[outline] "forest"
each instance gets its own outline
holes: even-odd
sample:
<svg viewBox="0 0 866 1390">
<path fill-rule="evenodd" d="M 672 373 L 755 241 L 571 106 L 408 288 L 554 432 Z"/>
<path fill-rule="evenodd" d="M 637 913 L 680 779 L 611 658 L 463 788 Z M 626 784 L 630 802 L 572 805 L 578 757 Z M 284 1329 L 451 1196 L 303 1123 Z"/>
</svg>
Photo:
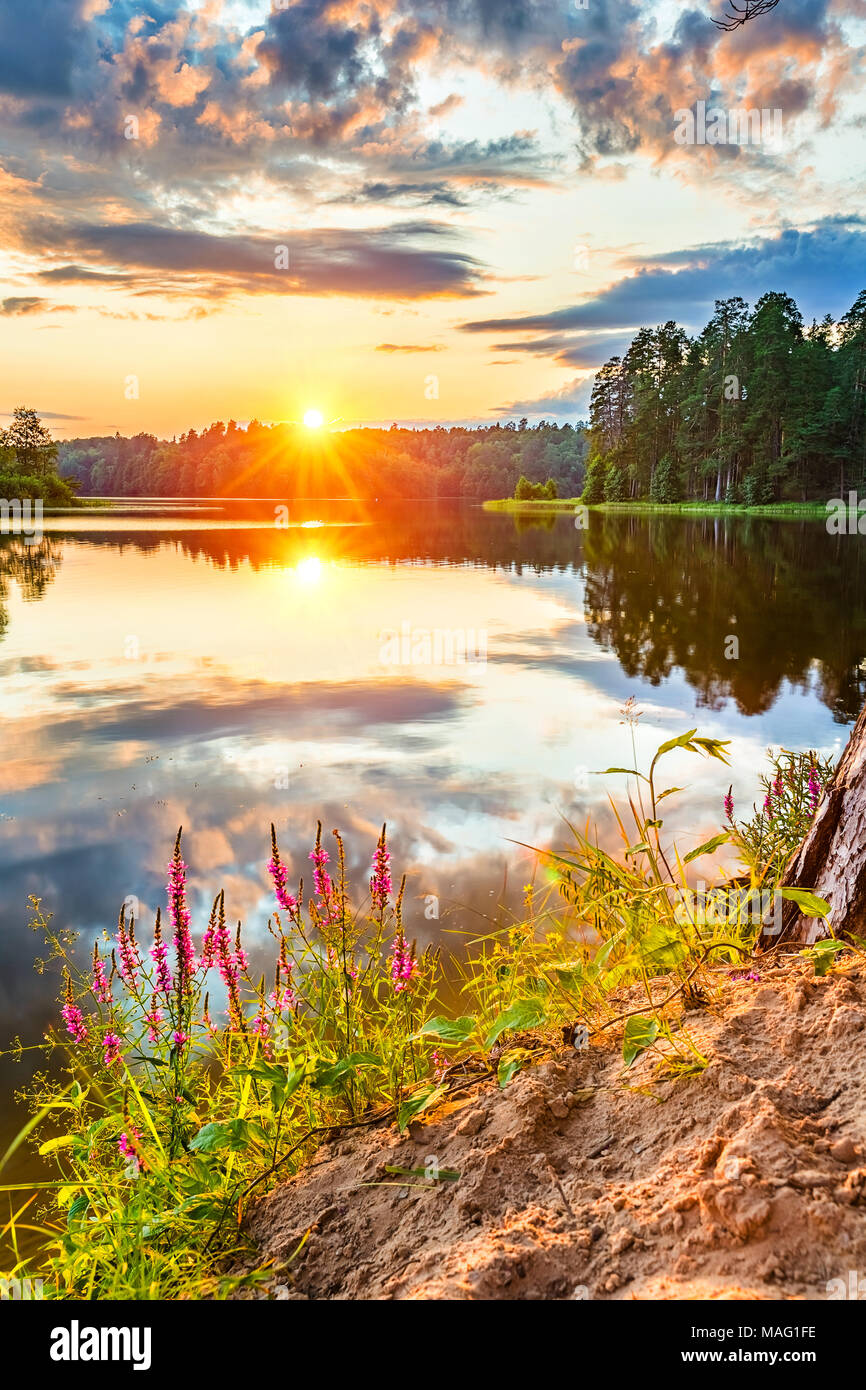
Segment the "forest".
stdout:
<svg viewBox="0 0 866 1390">
<path fill-rule="evenodd" d="M 837 323 L 829 315 L 805 328 L 801 313 L 790 295 L 775 292 L 762 295 L 752 311 L 739 296 L 715 301 L 715 312 L 704 330 L 693 340 L 674 322 L 639 330 L 623 357 L 612 357 L 597 373 L 591 398 L 589 462 L 583 500 L 590 503 L 645 499 L 659 503 L 699 500 L 751 505 L 843 497 L 866 480 L 866 290 Z"/>
<path fill-rule="evenodd" d="M 198 433 L 193 428 L 176 440 L 161 441 L 151 434 L 70 440 L 59 446 L 60 473 L 75 479 L 82 495 L 188 497 L 344 497 L 393 499 L 465 497 L 482 500 L 511 495 L 521 475 L 537 483 L 553 478 L 560 496 L 579 496 L 584 480 L 588 443 L 585 428 L 542 422 L 532 429 L 523 421 L 480 428 L 377 429 L 313 432 L 292 425 L 252 422 L 244 429 L 233 421 L 216 423 Z"/>
</svg>

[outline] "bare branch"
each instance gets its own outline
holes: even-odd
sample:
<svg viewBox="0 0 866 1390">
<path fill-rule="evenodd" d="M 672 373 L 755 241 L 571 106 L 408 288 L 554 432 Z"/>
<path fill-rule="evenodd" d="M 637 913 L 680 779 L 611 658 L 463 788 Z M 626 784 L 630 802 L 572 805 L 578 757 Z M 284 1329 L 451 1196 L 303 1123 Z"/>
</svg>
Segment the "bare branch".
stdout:
<svg viewBox="0 0 866 1390">
<path fill-rule="evenodd" d="M 780 0 L 746 0 L 743 5 L 736 4 L 734 0 L 728 0 L 728 12 L 720 19 L 712 19 L 713 24 L 726 32 L 731 32 L 752 19 L 767 13 L 775 8 Z"/>
</svg>

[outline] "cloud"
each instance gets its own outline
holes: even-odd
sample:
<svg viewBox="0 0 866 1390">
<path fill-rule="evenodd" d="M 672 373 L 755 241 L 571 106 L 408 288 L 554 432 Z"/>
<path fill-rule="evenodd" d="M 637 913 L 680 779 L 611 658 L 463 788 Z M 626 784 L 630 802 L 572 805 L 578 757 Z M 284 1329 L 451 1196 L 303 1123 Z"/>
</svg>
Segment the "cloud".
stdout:
<svg viewBox="0 0 866 1390">
<path fill-rule="evenodd" d="M 571 420 L 587 420 L 589 415 L 589 406 L 594 376 L 582 379 L 578 378 L 554 392 L 532 399 L 512 402 L 499 408 L 494 414 L 537 416 L 558 421 Z"/>
<path fill-rule="evenodd" d="M 76 312 L 75 307 L 71 305 L 54 304 L 38 296 L 13 296 L 0 300 L 0 316 L 23 316 L 36 313 Z"/>
<path fill-rule="evenodd" d="M 444 345 L 440 344 L 424 345 L 383 343 L 376 346 L 375 351 L 379 352 L 403 354 L 438 352 L 444 350 Z"/>
<path fill-rule="evenodd" d="M 389 182 L 381 181 L 366 182 L 356 189 L 340 193 L 330 200 L 334 202 L 369 203 L 408 202 L 415 205 L 438 205 L 456 208 L 467 206 L 467 198 L 444 181 L 415 182 Z"/>
<path fill-rule="evenodd" d="M 37 415 L 42 419 L 77 421 L 86 419 L 89 417 L 45 410 L 37 410 Z M 13 416 L 11 411 L 0 412 L 0 418 L 10 419 Z"/>
<path fill-rule="evenodd" d="M 80 47 L 80 32 L 82 21 L 80 0 L 39 0 L 38 4 L 23 6 L 8 4 L 0 8 L 0 90 L 19 96 L 65 96 L 71 94 L 73 66 Z"/>
<path fill-rule="evenodd" d="M 474 257 L 444 245 L 455 234 L 443 225 L 423 220 L 369 229 L 313 229 L 282 236 L 223 235 L 151 222 L 53 224 L 34 220 L 23 232 L 28 248 L 73 261 L 40 273 L 41 278 L 53 277 L 66 282 L 93 280 L 94 266 L 124 267 L 110 272 L 113 281 L 140 292 L 187 293 L 215 299 L 241 289 L 249 293 L 332 294 L 402 298 L 471 297 L 485 292 L 483 268 Z"/>
<path fill-rule="evenodd" d="M 564 334 L 494 344 L 494 350 L 498 352 L 518 352 L 539 356 L 552 357 L 558 364 L 579 369 L 595 368 L 613 355 L 621 355 L 631 342 L 631 333 L 584 333 L 574 337 Z"/>
<path fill-rule="evenodd" d="M 466 333 L 515 332 L 556 335 L 544 342 L 526 342 L 521 349 L 576 354 L 572 365 L 582 365 L 584 343 L 601 344 L 599 334 L 677 319 L 693 332 L 700 329 L 712 313 L 715 299 L 737 294 L 753 302 L 771 290 L 785 290 L 797 300 L 807 319 L 830 313 L 839 317 L 851 304 L 866 281 L 866 232 L 831 221 L 810 231 L 787 229 L 747 245 L 712 244 L 631 260 L 635 272 L 581 303 L 542 314 L 472 321 L 460 325 Z M 595 333 L 595 339 L 575 339 L 564 336 L 570 333 Z M 507 351 L 521 346 L 509 343 Z"/>
</svg>

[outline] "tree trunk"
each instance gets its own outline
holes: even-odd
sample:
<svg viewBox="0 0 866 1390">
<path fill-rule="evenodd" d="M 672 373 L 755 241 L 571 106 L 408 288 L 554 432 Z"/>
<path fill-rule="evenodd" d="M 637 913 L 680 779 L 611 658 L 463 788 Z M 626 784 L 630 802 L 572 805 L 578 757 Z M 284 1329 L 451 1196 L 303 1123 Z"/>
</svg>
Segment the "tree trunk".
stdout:
<svg viewBox="0 0 866 1390">
<path fill-rule="evenodd" d="M 785 873 L 781 885 L 809 889 L 830 904 L 829 919 L 803 916 L 793 902 L 783 901 L 781 931 L 774 935 L 765 925 L 760 944 L 767 948 L 781 941 L 810 943 L 824 937 L 866 936 L 866 709 L 864 705 L 838 766 L 826 790 L 815 821 Z"/>
</svg>

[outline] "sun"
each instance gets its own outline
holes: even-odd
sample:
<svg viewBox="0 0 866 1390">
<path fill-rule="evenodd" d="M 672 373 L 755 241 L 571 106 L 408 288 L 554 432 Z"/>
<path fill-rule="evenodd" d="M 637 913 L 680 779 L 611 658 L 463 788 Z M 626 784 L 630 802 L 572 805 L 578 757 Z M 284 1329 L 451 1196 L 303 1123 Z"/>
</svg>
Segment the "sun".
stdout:
<svg viewBox="0 0 866 1390">
<path fill-rule="evenodd" d="M 317 429 L 321 428 L 324 422 L 324 418 L 322 412 L 314 407 L 306 411 L 303 417 L 303 423 L 309 429 Z"/>
</svg>

